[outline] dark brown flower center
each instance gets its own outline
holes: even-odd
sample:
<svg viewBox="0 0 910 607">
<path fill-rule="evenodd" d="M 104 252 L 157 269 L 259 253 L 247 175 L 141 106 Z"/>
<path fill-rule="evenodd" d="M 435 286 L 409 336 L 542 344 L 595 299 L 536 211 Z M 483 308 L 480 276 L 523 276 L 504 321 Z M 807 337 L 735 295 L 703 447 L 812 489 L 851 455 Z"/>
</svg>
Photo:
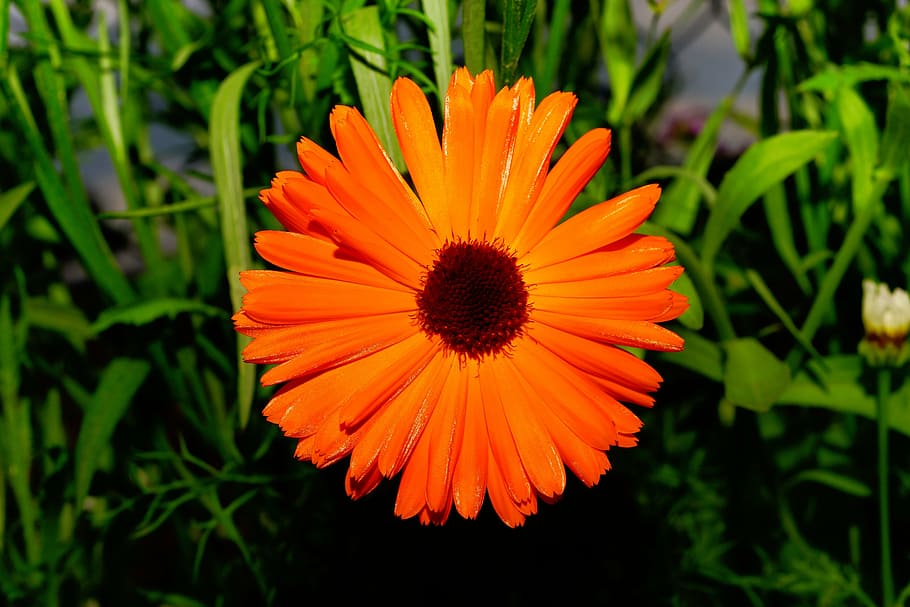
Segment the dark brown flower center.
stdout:
<svg viewBox="0 0 910 607">
<path fill-rule="evenodd" d="M 472 240 L 447 243 L 437 251 L 437 258 L 425 278 L 423 287 L 417 294 L 417 323 L 426 334 L 439 336 L 446 348 L 464 357 L 477 359 L 502 352 L 522 331 L 529 318 L 528 291 L 514 255 L 503 247 L 493 243 Z"/>
</svg>

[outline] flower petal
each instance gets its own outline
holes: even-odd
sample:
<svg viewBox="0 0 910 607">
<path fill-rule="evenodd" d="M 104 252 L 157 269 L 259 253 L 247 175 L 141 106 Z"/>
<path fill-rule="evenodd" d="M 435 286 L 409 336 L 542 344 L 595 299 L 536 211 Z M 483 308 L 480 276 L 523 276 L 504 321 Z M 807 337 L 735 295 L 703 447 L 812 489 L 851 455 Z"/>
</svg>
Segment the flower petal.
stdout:
<svg viewBox="0 0 910 607">
<path fill-rule="evenodd" d="M 262 270 L 242 272 L 241 280 L 249 286 L 254 275 L 270 274 L 267 282 L 250 289 L 243 297 L 243 307 L 249 317 L 256 321 L 281 325 L 304 323 L 361 316 L 414 311 L 416 303 L 413 294 L 370 286 L 299 275 Z"/>
<path fill-rule="evenodd" d="M 495 465 L 501 475 L 510 495 L 516 504 L 529 503 L 533 496 L 532 488 L 523 468 L 504 410 L 501 392 L 505 387 L 500 385 L 493 369 L 493 360 L 479 366 L 479 378 L 486 426 L 491 450 L 495 460 Z"/>
<path fill-rule="evenodd" d="M 326 177 L 329 190 L 343 208 L 359 221 L 371 227 L 374 232 L 388 243 L 421 265 L 429 264 L 433 250 L 438 247 L 438 242 L 428 227 L 407 207 L 395 202 L 396 195 L 392 192 L 388 192 L 381 196 L 374 192 L 384 192 L 374 186 L 365 186 L 369 181 L 361 181 L 362 177 L 356 177 L 349 167 L 334 163 L 327 168 Z"/>
<path fill-rule="evenodd" d="M 534 285 L 578 281 L 643 270 L 662 265 L 676 258 L 673 246 L 669 241 L 662 237 L 631 234 L 623 239 L 587 254 L 541 268 L 535 267 L 528 268 L 524 274 L 525 282 Z"/>
<path fill-rule="evenodd" d="M 423 335 L 417 332 L 412 337 L 389 347 L 359 361 L 360 371 L 370 381 L 358 381 L 356 385 L 352 385 L 340 399 L 340 423 L 343 428 L 355 428 L 364 423 L 386 404 L 390 407 L 401 406 L 398 401 L 389 402 L 421 376 L 438 348 Z"/>
<path fill-rule="evenodd" d="M 371 264 L 360 259 L 341 249 L 334 243 L 306 234 L 266 230 L 257 232 L 255 236 L 255 248 L 264 259 L 277 266 L 300 274 L 396 290 L 408 290 L 408 288 L 394 281 Z"/>
<path fill-rule="evenodd" d="M 498 219 L 495 234 L 506 242 L 512 242 L 534 207 L 543 188 L 549 167 L 552 154 L 567 125 L 578 99 L 572 93 L 554 93 L 544 99 L 534 113 L 526 132 L 518 140 L 515 147 L 515 157 L 509 173 L 509 179 L 498 214 Z"/>
<path fill-rule="evenodd" d="M 533 301 L 534 310 L 531 315 L 532 320 L 536 318 L 537 313 L 546 311 L 569 315 L 609 319 L 613 321 L 636 320 L 644 320 L 655 321 L 659 319 L 664 320 L 671 310 L 678 310 L 676 294 L 668 290 L 656 293 L 629 297 L 551 297 L 535 295 Z"/>
<path fill-rule="evenodd" d="M 330 126 L 337 145 L 339 155 L 346 169 L 360 181 L 367 183 L 377 192 L 382 192 L 385 205 L 401 219 L 425 230 L 429 230 L 430 224 L 422 204 L 395 167 L 372 128 L 356 108 L 336 105 L 330 116 Z"/>
<path fill-rule="evenodd" d="M 496 366 L 500 379 L 509 389 L 500 391 L 505 415 L 526 475 L 538 493 L 550 500 L 562 494 L 566 482 L 565 469 L 557 449 L 547 431 L 538 418 L 538 410 L 543 405 L 539 401 L 541 395 L 528 386 L 507 358 L 503 358 Z"/>
<path fill-rule="evenodd" d="M 662 380 L 661 376 L 647 363 L 629 352 L 618 347 L 587 339 L 551 327 L 542 323 L 536 323 L 531 334 L 533 340 L 551 352 L 560 359 L 586 373 L 616 382 L 639 392 L 652 392 L 657 390 Z"/>
<path fill-rule="evenodd" d="M 661 351 L 681 351 L 685 341 L 673 332 L 649 321 L 619 320 L 577 316 L 539 310 L 534 310 L 534 320 L 575 335 L 596 341 L 617 345 L 629 346 Z"/>
<path fill-rule="evenodd" d="M 503 88 L 493 99 L 486 116 L 486 125 L 477 144 L 474 173 L 475 179 L 470 215 L 470 234 L 476 237 L 492 236 L 495 230 L 497 213 L 508 182 L 519 123 L 521 106 L 517 89 L 507 89 Z"/>
<path fill-rule="evenodd" d="M 542 239 L 539 244 L 521 260 L 530 267 L 543 267 L 588 253 L 625 237 L 643 223 L 653 210 L 660 194 L 660 187 L 656 185 L 647 185 L 623 194 L 585 210 L 557 226 Z"/>
<path fill-rule="evenodd" d="M 475 155 L 479 159 L 481 154 L 479 141 L 482 141 L 483 131 L 478 132 L 475 124 L 479 117 L 471 100 L 470 91 L 460 86 L 452 86 L 446 96 L 442 146 L 444 158 L 444 168 L 445 188 L 448 195 L 447 211 L 449 216 L 450 234 L 439 233 L 439 238 L 467 238 L 474 190 L 477 186 L 478 174 L 475 168 Z"/>
<path fill-rule="evenodd" d="M 609 130 L 600 128 L 586 133 L 570 146 L 546 177 L 542 190 L 535 205 L 531 208 L 524 223 L 512 242 L 513 248 L 520 256 L 532 249 L 565 214 L 574 200 L 601 167 L 610 150 L 611 134 Z"/>
<path fill-rule="evenodd" d="M 455 464 L 458 459 L 465 432 L 464 426 L 467 395 L 467 378 L 457 364 L 452 364 L 449 369 L 437 406 L 426 430 L 426 438 L 430 443 L 426 497 L 427 505 L 430 510 L 440 512 L 444 510 L 451 504 L 453 497 L 453 489 L 452 484 Z"/>
<path fill-rule="evenodd" d="M 298 325 L 283 329 L 277 329 L 270 334 L 259 337 L 243 351 L 244 360 L 262 363 L 275 363 L 284 358 L 285 362 L 267 371 L 261 378 L 262 385 L 271 385 L 355 361 L 401 341 L 417 333 L 407 314 L 391 314 L 377 317 L 358 318 L 355 322 L 334 322 Z"/>
<path fill-rule="evenodd" d="M 444 237 L 451 232 L 448 216 L 443 157 L 432 112 L 425 96 L 415 82 L 405 78 L 398 78 L 393 85 L 391 96 L 392 117 L 402 152 L 410 174 L 431 223 L 436 233 Z"/>
<path fill-rule="evenodd" d="M 456 459 L 452 480 L 455 506 L 460 515 L 469 519 L 476 518 L 483 503 L 487 488 L 487 483 L 489 443 L 479 385 L 471 374 L 471 370 L 467 367 L 458 369 L 466 386 L 463 439 Z"/>
<path fill-rule="evenodd" d="M 650 295 L 666 289 L 682 274 L 683 270 L 682 266 L 663 266 L 635 272 L 630 272 L 595 278 L 538 285 L 534 290 L 534 297 L 542 296 L 570 298 L 609 298 L 613 297 L 632 298 L 636 296 Z"/>
</svg>

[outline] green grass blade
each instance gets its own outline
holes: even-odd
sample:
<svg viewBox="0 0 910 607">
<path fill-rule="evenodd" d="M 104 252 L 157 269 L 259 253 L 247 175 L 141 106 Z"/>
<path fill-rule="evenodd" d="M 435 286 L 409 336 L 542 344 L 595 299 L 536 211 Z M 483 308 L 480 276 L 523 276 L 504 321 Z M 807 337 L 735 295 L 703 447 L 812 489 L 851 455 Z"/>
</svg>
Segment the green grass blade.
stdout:
<svg viewBox="0 0 910 607">
<path fill-rule="evenodd" d="M 763 198 L 763 205 L 772 240 L 779 255 L 793 276 L 803 293 L 808 294 L 811 288 L 811 284 L 805 273 L 801 268 L 802 261 L 796 248 L 790 214 L 787 206 L 786 191 L 782 184 L 777 184 L 770 187 Z"/>
<path fill-rule="evenodd" d="M 427 17 L 433 25 L 428 34 L 433 61 L 434 73 L 438 94 L 439 108 L 443 108 L 446 90 L 453 71 L 451 49 L 451 29 L 449 23 L 448 0 L 423 0 L 422 5 Z"/>
<path fill-rule="evenodd" d="M 6 224 L 22 203 L 26 200 L 33 190 L 35 186 L 35 182 L 24 182 L 0 194 L 0 231 Z"/>
<path fill-rule="evenodd" d="M 642 118 L 655 102 L 662 87 L 670 50 L 670 34 L 668 30 L 660 38 L 648 51 L 636 73 L 632 85 L 632 89 L 626 106 L 624 121 L 629 124 Z"/>
<path fill-rule="evenodd" d="M 213 101 L 210 127 L 211 161 L 219 201 L 220 221 L 228 281 L 233 309 L 240 310 L 244 290 L 239 281 L 239 272 L 251 267 L 250 240 L 243 192 L 239 129 L 239 113 L 241 97 L 247 81 L 259 66 L 259 62 L 251 62 L 237 69 L 221 83 Z M 248 422 L 255 385 L 255 366 L 243 363 L 240 353 L 249 341 L 246 337 L 237 335 L 237 358 L 238 370 L 237 403 L 241 428 Z"/>
<path fill-rule="evenodd" d="M 797 169 L 810 161 L 837 138 L 837 133 L 805 130 L 779 134 L 753 144 L 725 175 L 718 191 L 717 204 L 710 214 L 705 228 L 702 255 L 703 262 L 710 268 L 725 239 L 738 224 L 741 217 L 750 206 L 772 186 L 781 182 Z"/>
<path fill-rule="evenodd" d="M 485 20 L 486 0 L 465 0 L 462 4 L 462 35 L 466 66 L 474 75 L 486 69 L 495 67 L 486 63 L 486 43 Z"/>
<path fill-rule="evenodd" d="M 146 360 L 123 358 L 116 358 L 103 371 L 99 385 L 92 397 L 82 422 L 77 440 L 74 454 L 75 462 L 75 477 L 74 481 L 76 504 L 80 507 L 86 497 L 102 451 L 108 444 L 118 423 L 126 413 L 136 392 L 145 380 L 151 366 Z"/>
<path fill-rule="evenodd" d="M 375 131 L 387 153 L 399 170 L 403 170 L 405 166 L 391 119 L 390 100 L 392 82 L 388 75 L 386 57 L 378 52 L 356 49 L 349 44 L 352 51 L 351 56 L 351 66 L 361 101 L 364 115 Z M 344 31 L 347 35 L 375 49 L 385 49 L 384 30 L 380 20 L 378 6 L 369 6 L 352 11 L 343 16 Z"/>
<path fill-rule="evenodd" d="M 547 32 L 544 60 L 535 80 L 538 98 L 541 98 L 550 91 L 557 86 L 556 77 L 557 71 L 565 52 L 565 43 L 566 33 L 570 24 L 570 12 L 571 4 L 570 0 L 556 0 L 553 4 Z"/>
<path fill-rule="evenodd" d="M 894 84 L 890 88 L 885 128 L 881 144 L 881 165 L 883 170 L 892 175 L 899 175 L 907 171 L 910 164 L 910 155 L 908 151 L 910 147 L 910 97 L 906 87 Z"/>
<path fill-rule="evenodd" d="M 608 106 L 607 118 L 610 123 L 617 126 L 623 123 L 626 104 L 630 95 L 635 66 L 637 42 L 636 26 L 632 16 L 629 0 L 605 0 L 601 17 L 601 47 L 605 64 L 609 75 L 611 96 Z"/>
<path fill-rule="evenodd" d="M 852 176 L 852 196 L 854 205 L 867 203 L 869 190 L 872 184 L 872 175 L 878 161 L 878 143 L 879 135 L 874 116 L 866 103 L 858 93 L 850 88 L 842 88 L 837 93 L 834 103 L 844 140 L 849 151 Z M 860 212 L 860 208 L 854 206 L 854 212 Z"/>
<path fill-rule="evenodd" d="M 727 4 L 729 12 L 731 33 L 735 48 L 742 59 L 748 62 L 750 57 L 750 33 L 748 27 L 748 22 L 745 5 L 743 0 L 730 0 Z"/>
<path fill-rule="evenodd" d="M 32 434 L 29 401 L 21 397 L 19 390 L 20 383 L 16 332 L 11 313 L 9 296 L 4 296 L 0 301 L 0 407 L 0 440 L 0 462 L 5 468 L 5 475 L 16 502 L 24 541 L 27 562 L 33 566 L 40 561 L 40 548 L 36 531 L 38 516 L 37 505 L 31 491 Z M 0 484 L 0 493 L 6 490 Z"/>
<path fill-rule="evenodd" d="M 517 70 L 522 51 L 526 43 L 535 14 L 536 6 L 536 0 L 513 0 L 503 3 L 503 23 L 502 44 L 500 54 L 501 72 L 500 76 L 502 84 L 511 85 L 517 78 Z"/>
<path fill-rule="evenodd" d="M 116 262 L 114 257 L 89 209 L 87 200 L 79 195 L 79 189 L 67 189 L 56 170 L 53 159 L 44 146 L 42 138 L 30 109 L 30 104 L 23 90 L 16 71 L 10 66 L 6 78 L 0 80 L 0 86 L 9 100 L 15 120 L 22 130 L 22 135 L 34 161 L 35 179 L 54 218 L 80 257 L 88 273 L 103 291 L 117 303 L 125 303 L 133 298 L 133 291 Z"/>
<path fill-rule="evenodd" d="M 165 317 L 173 319 L 179 314 L 188 312 L 200 314 L 211 317 L 223 317 L 226 312 L 219 307 L 210 306 L 199 301 L 191 299 L 167 298 L 153 298 L 104 310 L 91 326 L 91 331 L 95 334 L 101 333 L 115 324 L 129 324 L 135 326 L 139 326 L 153 322 L 158 319 Z"/>
</svg>

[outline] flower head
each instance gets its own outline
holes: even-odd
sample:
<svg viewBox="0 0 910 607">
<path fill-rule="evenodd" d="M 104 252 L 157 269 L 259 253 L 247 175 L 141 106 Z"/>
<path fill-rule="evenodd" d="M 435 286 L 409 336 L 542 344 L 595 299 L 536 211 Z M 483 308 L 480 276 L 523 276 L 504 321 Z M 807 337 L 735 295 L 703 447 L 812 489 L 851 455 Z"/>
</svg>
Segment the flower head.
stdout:
<svg viewBox="0 0 910 607">
<path fill-rule="evenodd" d="M 862 317 L 866 335 L 860 347 L 861 353 L 874 365 L 890 365 L 899 366 L 907 360 L 909 353 L 906 340 L 910 325 L 910 297 L 904 289 L 897 288 L 892 292 L 886 284 L 867 279 L 863 283 Z"/>
<path fill-rule="evenodd" d="M 303 172 L 280 172 L 260 197 L 287 230 L 258 232 L 255 245 L 262 257 L 283 270 L 245 271 L 240 277 L 248 292 L 235 319 L 237 331 L 255 338 L 243 353 L 248 363 L 277 364 L 262 376 L 264 385 L 283 384 L 263 412 L 297 442 L 296 456 L 321 467 L 350 457 L 346 489 L 354 499 L 369 493 L 384 478 L 401 476 L 395 513 L 427 523 L 444 523 L 453 507 L 465 518 L 476 518 L 486 496 L 504 523 L 515 527 L 538 509 L 538 499 L 553 501 L 564 492 L 567 466 L 585 485 L 593 486 L 610 466 L 606 453 L 612 446 L 634 446 L 641 421 L 620 402 L 649 406 L 661 379 L 656 371 L 621 346 L 673 351 L 682 349 L 683 339 L 656 323 L 677 318 L 687 307 L 686 298 L 667 289 L 683 268 L 664 264 L 674 259 L 673 246 L 664 238 L 632 234 L 653 210 L 661 190 L 647 185 L 592 207 L 556 225 L 608 155 L 611 133 L 596 128 L 578 139 L 551 169 L 549 161 L 577 102 L 572 93 L 555 92 L 536 104 L 533 83 L 526 79 L 496 92 L 491 71 L 473 76 L 463 67 L 454 73 L 445 100 L 445 118 L 440 141 L 429 104 L 415 82 L 397 79 L 391 97 L 394 124 L 413 186 L 398 173 L 362 115 L 351 107 L 336 107 L 330 117 L 338 158 L 304 137 L 297 146 Z"/>
</svg>

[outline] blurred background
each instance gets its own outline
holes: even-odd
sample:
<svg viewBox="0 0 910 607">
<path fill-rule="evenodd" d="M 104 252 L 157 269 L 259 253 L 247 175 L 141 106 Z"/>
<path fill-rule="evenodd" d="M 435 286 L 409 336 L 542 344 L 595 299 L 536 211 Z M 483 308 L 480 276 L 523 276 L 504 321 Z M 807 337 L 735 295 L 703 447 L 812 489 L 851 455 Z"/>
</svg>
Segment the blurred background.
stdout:
<svg viewBox="0 0 910 607">
<path fill-rule="evenodd" d="M 864 277 L 906 288 L 910 274 L 910 165 L 910 12 L 905 1 L 796 0 L 384 1 L 340 0 L 110 1 L 0 1 L 0 422 L 0 604 L 200 606 L 381 602 L 422 605 L 502 604 L 713 605 L 903 605 L 910 596 L 910 444 L 910 392 L 903 368 L 871 368 L 856 350 L 864 335 L 860 284 Z M 454 515 L 439 529 L 394 518 L 395 480 L 354 503 L 344 493 L 345 463 L 319 471 L 292 458 L 295 444 L 259 414 L 274 390 L 257 386 L 262 369 L 242 363 L 230 318 L 239 305 L 238 270 L 264 266 L 251 249 L 253 232 L 279 226 L 256 198 L 277 170 L 297 169 L 294 144 L 302 134 L 332 149 L 327 114 L 338 103 L 361 107 L 395 157 L 387 104 L 389 85 L 398 75 L 414 78 L 441 117 L 440 93 L 456 65 L 495 70 L 500 85 L 533 76 L 539 99 L 554 89 L 575 91 L 580 103 L 556 155 L 591 127 L 613 128 L 613 152 L 569 213 L 646 182 L 661 182 L 665 194 L 645 230 L 670 237 L 687 272 L 676 285 L 694 304 L 671 328 L 687 337 L 686 351 L 646 357 L 665 378 L 654 410 L 635 409 L 645 423 L 636 448 L 610 451 L 611 469 L 592 490 L 572 478 L 560 503 L 542 506 L 523 528 L 507 529 L 487 504 L 475 522 Z M 884 502 L 890 506 L 890 526 L 880 528 Z M 881 536 L 891 541 L 886 567 Z"/>
</svg>

